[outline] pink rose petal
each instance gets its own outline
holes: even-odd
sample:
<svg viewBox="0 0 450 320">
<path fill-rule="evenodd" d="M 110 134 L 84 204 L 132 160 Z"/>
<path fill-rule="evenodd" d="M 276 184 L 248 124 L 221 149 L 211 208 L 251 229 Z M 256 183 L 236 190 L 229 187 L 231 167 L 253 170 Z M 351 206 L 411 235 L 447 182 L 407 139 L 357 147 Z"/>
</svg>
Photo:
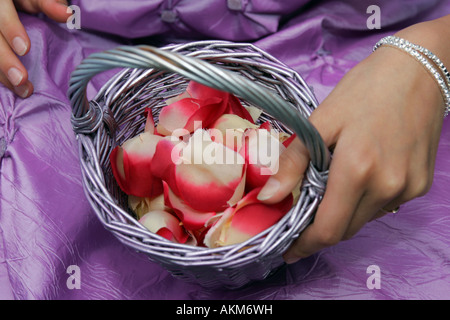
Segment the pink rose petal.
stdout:
<svg viewBox="0 0 450 320">
<path fill-rule="evenodd" d="M 210 127 L 210 134 L 215 137 L 215 142 L 223 143 L 226 146 L 238 152 L 242 147 L 244 143 L 244 137 L 246 129 L 255 129 L 259 127 L 251 122 L 242 118 L 237 115 L 233 114 L 224 114 L 215 121 Z"/>
<path fill-rule="evenodd" d="M 149 132 L 145 132 L 133 138 L 128 140 L 121 146 L 114 148 L 110 156 L 111 165 L 113 174 L 120 187 L 126 194 L 141 197 L 153 197 L 162 193 L 162 182 L 154 177 L 151 172 L 151 165 L 157 143 L 163 138 L 159 136 L 154 135 Z"/>
<path fill-rule="evenodd" d="M 200 101 L 195 99 L 189 98 L 184 98 L 186 99 L 179 100 L 167 106 L 162 108 L 159 117 L 159 122 L 157 126 L 158 132 L 165 135 L 170 135 L 174 130 L 185 127 L 189 119 L 196 111 L 200 109 Z"/>
<path fill-rule="evenodd" d="M 204 242 L 207 247 L 216 247 L 230 245 L 244 242 L 277 223 L 291 208 L 293 203 L 293 196 L 291 194 L 279 203 L 272 205 L 264 204 L 256 199 L 260 189 L 254 189 L 243 198 L 235 207 L 227 209 L 220 218 L 209 230 L 205 236 Z"/>
<path fill-rule="evenodd" d="M 187 87 L 186 91 L 192 98 L 204 100 L 212 97 L 216 97 L 223 98 L 228 93 L 206 86 L 194 81 L 190 81 Z"/>
<path fill-rule="evenodd" d="M 204 128 L 208 126 L 224 113 L 226 106 L 225 102 L 221 97 L 215 96 L 214 96 L 203 99 L 199 99 L 190 97 L 178 100 L 163 108 L 162 109 L 159 116 L 159 122 L 157 126 L 157 131 L 164 135 L 170 135 L 174 130 L 182 128 L 192 132 L 197 128 L 195 123 L 201 123 L 200 127 Z"/>
<path fill-rule="evenodd" d="M 187 145 L 183 150 L 183 160 L 181 164 L 176 165 L 175 171 L 176 189 L 178 189 L 177 195 L 185 201 L 192 208 L 199 211 L 210 212 L 208 211 L 220 212 L 226 209 L 229 205 L 230 199 L 234 202 L 241 198 L 243 194 L 243 188 L 238 188 L 245 174 L 245 162 L 243 157 L 237 153 L 221 144 L 212 141 L 207 131 L 199 129 L 194 134 Z M 172 188 L 170 181 L 168 185 Z M 240 195 L 235 193 L 240 191 Z"/>
<path fill-rule="evenodd" d="M 154 210 L 156 211 L 151 211 L 146 214 L 138 221 L 143 225 L 150 231 L 163 237 L 169 240 L 180 243 L 185 243 L 189 237 L 188 233 L 182 227 L 179 220 L 173 215 L 165 211 L 159 210 Z"/>
<path fill-rule="evenodd" d="M 269 131 L 269 132 L 273 129 L 271 123 L 269 121 L 265 121 L 267 122 L 262 123 L 259 128 L 261 129 L 265 129 Z"/>
<path fill-rule="evenodd" d="M 245 157 L 247 164 L 246 183 L 247 181 L 247 190 L 250 190 L 261 187 L 265 184 L 269 177 L 278 171 L 279 157 L 286 147 L 278 140 L 278 134 L 275 130 L 269 131 L 268 130 L 259 128 L 260 129 L 250 129 L 246 131 L 245 142 L 245 148 L 242 148 L 240 153 Z"/>
<path fill-rule="evenodd" d="M 192 98 L 188 92 L 186 91 L 174 97 L 170 98 L 165 101 L 167 105 L 169 105 L 183 99 L 188 98 Z"/>
<path fill-rule="evenodd" d="M 282 141 L 283 145 L 287 148 L 297 136 L 296 134 L 293 134 L 288 137 L 287 137 Z"/>
<path fill-rule="evenodd" d="M 212 218 L 216 213 L 214 212 L 202 212 L 194 209 L 189 206 L 172 191 L 166 182 L 163 182 L 165 199 L 166 204 L 174 210 L 174 211 L 185 227 L 187 229 L 192 231 L 201 229 L 205 227 L 208 220 Z"/>
<path fill-rule="evenodd" d="M 185 143 L 172 137 L 166 137 L 159 141 L 156 147 L 151 169 L 154 176 L 159 178 L 169 184 L 174 191 L 179 194 L 178 188 L 177 188 L 175 176 L 176 164 L 181 161 L 180 155 L 185 144 Z"/>
<path fill-rule="evenodd" d="M 234 114 L 252 123 L 254 123 L 253 117 L 247 109 L 243 107 L 241 103 L 237 97 L 227 92 L 221 91 L 205 86 L 194 81 L 191 81 L 188 86 L 186 91 L 188 92 L 191 97 L 204 100 L 213 97 L 220 97 L 225 102 L 226 108 L 222 113 L 229 114 Z"/>
<path fill-rule="evenodd" d="M 131 210 L 135 213 L 139 219 L 146 213 L 150 211 L 159 210 L 168 211 L 169 209 L 164 202 L 164 194 L 162 193 L 157 196 L 152 198 L 148 197 L 138 197 L 131 195 L 128 196 L 128 205 Z"/>
</svg>

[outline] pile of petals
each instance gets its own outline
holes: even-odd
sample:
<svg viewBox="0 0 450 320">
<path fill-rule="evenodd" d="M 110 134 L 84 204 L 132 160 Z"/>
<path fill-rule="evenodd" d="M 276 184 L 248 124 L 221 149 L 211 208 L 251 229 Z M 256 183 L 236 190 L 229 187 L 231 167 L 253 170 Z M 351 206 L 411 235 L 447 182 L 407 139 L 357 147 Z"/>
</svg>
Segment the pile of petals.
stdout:
<svg viewBox="0 0 450 320">
<path fill-rule="evenodd" d="M 166 101 L 168 105 L 161 109 L 156 126 L 151 110 L 147 110 L 147 118 L 144 132 L 113 149 L 110 156 L 112 171 L 119 186 L 128 196 L 129 208 L 135 212 L 140 222 L 149 230 L 171 241 L 211 248 L 240 243 L 258 234 L 278 221 L 289 211 L 298 195 L 295 191 L 279 203 L 272 205 L 263 204 L 256 196 L 272 173 L 276 173 L 278 157 L 292 140 L 294 136 L 279 132 L 268 122 L 256 125 L 261 112 L 255 107 L 244 107 L 236 97 L 231 94 L 213 89 L 191 81 L 184 93 Z"/>
</svg>

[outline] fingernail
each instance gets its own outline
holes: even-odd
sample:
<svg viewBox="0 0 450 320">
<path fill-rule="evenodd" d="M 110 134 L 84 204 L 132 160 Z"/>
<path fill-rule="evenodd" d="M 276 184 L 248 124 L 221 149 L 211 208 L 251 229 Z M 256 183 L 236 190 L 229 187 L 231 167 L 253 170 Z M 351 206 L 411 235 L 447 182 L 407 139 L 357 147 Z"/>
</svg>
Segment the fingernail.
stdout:
<svg viewBox="0 0 450 320">
<path fill-rule="evenodd" d="M 57 2 L 60 4 L 67 6 L 68 6 L 68 2 L 65 0 L 58 0 Z"/>
<path fill-rule="evenodd" d="M 12 45 L 14 50 L 19 56 L 23 56 L 26 52 L 28 48 L 25 41 L 20 37 L 15 37 L 12 41 Z"/>
<path fill-rule="evenodd" d="M 278 191 L 280 188 L 280 182 L 276 179 L 272 177 L 270 178 L 269 178 L 264 186 L 259 193 L 257 197 L 258 200 L 261 201 L 267 200 L 274 196 Z"/>
<path fill-rule="evenodd" d="M 28 95 L 29 94 L 29 90 L 27 85 L 23 85 L 21 86 L 15 87 L 14 89 L 17 95 L 18 95 L 23 98 L 26 98 Z"/>
<path fill-rule="evenodd" d="M 9 69 L 7 73 L 8 79 L 11 83 L 14 86 L 18 86 L 21 81 L 22 81 L 23 77 L 23 76 L 22 72 L 18 69 L 14 67 L 13 67 Z"/>
</svg>

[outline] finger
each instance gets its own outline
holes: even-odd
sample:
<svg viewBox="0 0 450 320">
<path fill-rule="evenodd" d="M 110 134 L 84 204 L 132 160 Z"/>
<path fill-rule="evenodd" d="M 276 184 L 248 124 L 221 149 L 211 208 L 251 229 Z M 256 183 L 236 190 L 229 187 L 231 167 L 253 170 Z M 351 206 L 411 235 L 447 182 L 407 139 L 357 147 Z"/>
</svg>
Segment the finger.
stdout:
<svg viewBox="0 0 450 320">
<path fill-rule="evenodd" d="M 23 98 L 27 98 L 28 97 L 32 94 L 34 89 L 32 83 L 28 81 L 21 85 L 17 87 L 12 86 L 11 84 L 5 75 L 1 72 L 0 73 L 0 83 L 4 84 L 6 87 L 15 93 L 19 96 Z"/>
<path fill-rule="evenodd" d="M 40 0 L 38 2 L 40 10 L 51 19 L 57 22 L 64 23 L 68 20 L 67 19 L 72 15 L 71 11 L 70 9 L 68 14 L 68 9 L 67 2 L 60 0 Z"/>
<path fill-rule="evenodd" d="M 67 13 L 68 5 L 67 1 L 63 0 L 37 0 L 33 1 L 25 0 L 15 0 L 16 7 L 21 10 L 26 12 L 35 14 L 41 12 L 45 14 L 50 18 L 58 22 L 66 22 L 71 13 Z"/>
<path fill-rule="evenodd" d="M 368 222 L 373 221 L 383 217 L 389 214 L 397 214 L 399 211 L 401 207 L 401 205 L 396 205 L 388 204 L 377 211 Z"/>
<path fill-rule="evenodd" d="M 26 98 L 30 96 L 33 92 L 34 88 L 31 82 L 27 81 L 23 84 L 16 87 L 12 86 L 6 76 L 1 72 L 0 73 L 0 83 L 4 84 L 7 88 L 14 92 L 17 95 L 22 98 Z"/>
<path fill-rule="evenodd" d="M 15 7 L 11 0 L 0 1 L 0 30 L 6 43 L 2 43 L 1 45 L 4 46 L 7 44 L 8 47 L 12 48 L 17 55 L 22 56 L 26 54 L 29 50 L 30 46 L 30 41 L 25 29 L 20 21 Z"/>
<path fill-rule="evenodd" d="M 372 221 L 379 219 L 387 215 L 388 213 L 388 212 L 380 210 L 378 210 L 376 214 L 369 220 L 369 222 Z"/>
<path fill-rule="evenodd" d="M 390 208 L 391 204 L 382 207 L 380 200 L 376 198 L 371 197 L 367 192 L 365 197 L 363 196 L 350 221 L 346 231 L 343 236 L 341 240 L 346 240 L 351 238 L 369 222 L 375 219 L 377 219 L 386 215 L 394 212 L 388 212 L 398 207 L 392 207 L 392 209 L 382 209 L 385 208 Z"/>
<path fill-rule="evenodd" d="M 309 164 L 310 159 L 308 151 L 302 142 L 296 137 L 285 151 L 280 156 L 278 170 L 276 174 L 270 177 L 258 195 L 258 199 L 266 203 L 276 203 L 283 199 L 300 183 Z M 334 118 L 333 113 L 335 112 L 328 98 L 311 114 L 309 120 L 313 126 L 317 129 L 326 146 L 329 147 L 336 143 L 339 132 L 339 126 L 332 122 Z"/>
<path fill-rule="evenodd" d="M 435 162 L 437 151 L 437 142 L 435 144 L 427 147 L 417 146 L 409 166 L 407 182 L 404 191 L 398 196 L 393 199 L 385 208 L 395 208 L 411 200 L 425 195 L 430 189 L 433 183 Z M 440 132 L 436 134 L 440 136 Z"/>
<path fill-rule="evenodd" d="M 309 157 L 308 152 L 302 143 L 298 138 L 295 138 L 279 157 L 278 169 L 276 173 L 270 177 L 258 195 L 258 200 L 267 203 L 278 203 L 291 193 L 294 188 L 299 184 L 308 165 L 309 161 Z"/>
<path fill-rule="evenodd" d="M 28 80 L 28 75 L 27 71 L 15 54 L 12 51 L 4 37 L 0 34 L 0 57 L 3 57 L 0 60 L 0 75 L 1 73 L 0 82 L 2 83 L 17 94 L 23 98 L 25 98 L 32 94 L 33 88 L 32 84 Z"/>
<path fill-rule="evenodd" d="M 383 161 L 376 160 L 377 165 L 375 165 L 376 169 L 372 171 L 370 182 L 367 186 L 367 192 L 362 198 L 354 214 L 346 232 L 343 238 L 345 240 L 352 237 L 368 222 L 372 220 L 375 216 L 379 217 L 398 207 L 402 202 L 397 202 L 403 198 L 406 190 L 409 183 L 406 169 L 407 165 L 401 157 L 388 155 L 383 157 Z M 371 157 L 370 153 L 368 156 Z"/>
<path fill-rule="evenodd" d="M 362 174 L 357 179 L 350 179 L 355 170 L 355 166 L 352 166 L 345 155 L 346 151 L 345 146 L 342 151 L 338 145 L 335 151 L 334 157 L 330 167 L 330 171 L 326 191 L 315 215 L 313 223 L 308 226 L 285 254 L 284 258 L 287 263 L 292 263 L 301 258 L 306 257 L 326 247 L 334 245 L 343 239 L 346 232 L 359 203 L 365 192 L 364 184 L 366 180 Z"/>
<path fill-rule="evenodd" d="M 437 146 L 434 144 L 430 146 L 425 146 L 421 145 L 417 146 L 415 151 L 412 156 L 411 160 L 409 160 L 409 169 L 403 179 L 401 174 L 399 177 L 400 181 L 394 182 L 390 181 L 390 188 L 382 187 L 381 190 L 390 189 L 389 193 L 385 199 L 389 199 L 381 204 L 377 213 L 372 217 L 370 221 L 380 218 L 387 214 L 397 213 L 401 205 L 415 198 L 425 195 L 431 187 L 433 180 L 434 167 L 437 150 Z M 407 162 L 394 169 L 394 171 L 401 172 L 401 167 L 405 168 L 408 167 Z M 398 163 L 398 160 L 394 161 L 390 161 L 390 163 Z"/>
</svg>

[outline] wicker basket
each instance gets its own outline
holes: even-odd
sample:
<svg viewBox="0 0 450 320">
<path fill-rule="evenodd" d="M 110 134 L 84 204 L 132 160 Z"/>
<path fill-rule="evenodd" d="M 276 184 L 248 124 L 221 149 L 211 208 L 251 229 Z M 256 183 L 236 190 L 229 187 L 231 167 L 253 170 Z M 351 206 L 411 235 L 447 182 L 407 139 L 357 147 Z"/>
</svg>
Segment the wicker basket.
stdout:
<svg viewBox="0 0 450 320">
<path fill-rule="evenodd" d="M 126 245 L 147 255 L 151 260 L 159 263 L 177 277 L 210 288 L 221 287 L 236 288 L 256 280 L 263 280 L 283 265 L 282 254 L 299 234 L 312 220 L 325 188 L 330 157 L 321 137 L 306 119 L 318 104 L 310 89 L 299 75 L 268 54 L 253 45 L 220 41 L 201 41 L 184 44 L 173 45 L 160 49 L 148 46 L 125 46 L 92 55 L 83 61 L 72 74 L 68 93 L 72 107 L 72 124 L 78 140 L 83 182 L 86 195 L 101 223 Z M 239 98 L 244 106 L 256 106 L 262 110 L 261 121 L 269 120 L 279 130 L 298 135 L 310 152 L 311 162 L 304 179 L 299 200 L 289 212 L 275 225 L 244 243 L 214 249 L 174 243 L 150 232 L 138 222 L 127 204 L 127 197 L 119 188 L 112 174 L 109 159 L 110 151 L 119 144 L 143 131 L 146 119 L 145 110 L 150 107 L 156 120 L 165 100 L 184 91 L 190 79 L 217 89 L 230 92 Z M 106 83 L 91 102 L 86 100 L 86 87 L 90 79 L 98 73 L 118 67 L 125 68 Z"/>
</svg>

